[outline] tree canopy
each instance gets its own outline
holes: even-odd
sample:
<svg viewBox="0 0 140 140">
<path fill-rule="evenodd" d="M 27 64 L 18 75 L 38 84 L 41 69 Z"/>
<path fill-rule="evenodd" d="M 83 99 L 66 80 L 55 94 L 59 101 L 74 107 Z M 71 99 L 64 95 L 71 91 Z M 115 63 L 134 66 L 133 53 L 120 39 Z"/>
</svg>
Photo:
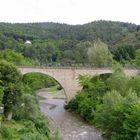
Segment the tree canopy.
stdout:
<svg viewBox="0 0 140 140">
<path fill-rule="evenodd" d="M 138 140 L 140 137 L 140 93 L 139 95 L 140 90 L 139 86 L 140 80 L 140 76 L 130 77 L 126 76 L 123 70 L 120 66 L 121 65 L 116 65 L 113 74 L 108 77 L 104 78 L 103 76 L 96 76 L 92 77 L 87 75 L 85 76 L 80 76 L 79 79 L 83 89 L 77 93 L 76 97 L 69 102 L 68 107 L 71 110 L 76 112 L 87 121 L 97 127 L 101 129 L 105 138 L 105 139 L 112 140 Z"/>
<path fill-rule="evenodd" d="M 102 42 L 98 39 L 94 44 L 94 46 L 89 48 L 88 47 L 88 51 L 87 53 L 89 58 L 89 62 L 93 63 L 95 66 L 107 66 L 111 65 L 113 60 L 112 55 L 109 50 L 106 44 Z"/>
<path fill-rule="evenodd" d="M 128 23 L 118 22 L 106 21 L 100 20 L 102 21 L 97 21 L 82 25 L 71 25 L 55 23 L 28 23 L 20 24 L 0 23 L 0 50 L 11 49 L 21 54 L 25 57 L 30 58 L 38 62 L 43 65 L 56 65 L 54 66 L 63 65 L 71 65 L 74 63 L 78 65 L 78 63 L 82 63 L 82 65 L 89 62 L 87 55 L 87 50 L 89 46 L 99 38 L 103 42 L 107 45 L 109 49 L 114 56 L 113 58 L 118 61 L 126 61 L 124 60 L 130 61 L 135 59 L 135 50 L 140 47 L 140 43 L 139 39 L 140 33 L 137 25 Z M 32 43 L 26 43 L 26 41 L 30 41 Z"/>
</svg>

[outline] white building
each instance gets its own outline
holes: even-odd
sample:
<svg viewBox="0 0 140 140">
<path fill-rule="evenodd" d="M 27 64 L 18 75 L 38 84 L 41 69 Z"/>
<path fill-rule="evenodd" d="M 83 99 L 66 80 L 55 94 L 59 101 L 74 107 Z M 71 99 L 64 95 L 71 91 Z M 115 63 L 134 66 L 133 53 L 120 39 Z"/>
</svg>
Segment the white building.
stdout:
<svg viewBox="0 0 140 140">
<path fill-rule="evenodd" d="M 29 40 L 27 40 L 26 39 L 25 44 L 31 44 L 33 43 Z"/>
</svg>

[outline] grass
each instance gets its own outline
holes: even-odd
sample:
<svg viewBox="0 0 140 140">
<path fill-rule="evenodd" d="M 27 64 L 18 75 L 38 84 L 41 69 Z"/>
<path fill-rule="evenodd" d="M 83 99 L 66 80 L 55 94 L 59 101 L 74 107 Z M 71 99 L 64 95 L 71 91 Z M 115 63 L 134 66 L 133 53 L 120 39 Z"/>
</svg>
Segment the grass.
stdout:
<svg viewBox="0 0 140 140">
<path fill-rule="evenodd" d="M 66 96 L 63 89 L 59 90 L 58 91 L 58 86 L 60 85 L 58 85 L 48 88 L 41 89 L 36 92 L 38 93 L 42 93 L 43 96 L 39 96 L 39 99 L 44 99 L 43 95 L 44 96 L 46 96 L 51 97 L 55 99 L 66 99 Z"/>
<path fill-rule="evenodd" d="M 13 121 L 3 121 L 2 126 L 2 127 L 9 128 L 13 128 L 17 130 L 18 131 L 24 128 L 25 128 L 25 126 L 23 122 L 17 121 L 11 120 Z"/>
<path fill-rule="evenodd" d="M 49 89 L 50 92 L 55 93 L 55 91 L 60 91 L 58 89 L 58 85 L 54 86 L 50 88 Z"/>
</svg>

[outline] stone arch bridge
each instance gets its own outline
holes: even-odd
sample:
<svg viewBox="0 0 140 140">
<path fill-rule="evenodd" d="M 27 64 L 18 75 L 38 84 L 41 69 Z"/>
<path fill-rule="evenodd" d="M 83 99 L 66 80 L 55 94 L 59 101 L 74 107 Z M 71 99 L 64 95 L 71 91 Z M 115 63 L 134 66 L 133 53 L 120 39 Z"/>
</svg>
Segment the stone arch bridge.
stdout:
<svg viewBox="0 0 140 140">
<path fill-rule="evenodd" d="M 97 75 L 109 73 L 112 73 L 112 69 L 110 68 L 77 68 L 61 68 L 43 67 L 19 67 L 18 69 L 20 70 L 22 74 L 32 73 L 33 72 L 38 73 L 42 73 L 47 75 L 55 79 L 63 88 L 65 92 L 67 101 L 70 101 L 75 95 L 77 91 L 81 89 L 81 88 L 79 84 L 78 77 L 80 75 L 86 75 L 84 74 L 93 75 L 91 76 Z M 124 70 L 126 74 L 130 76 L 134 76 L 140 74 L 140 70 L 138 69 L 131 69 L 129 68 Z"/>
</svg>

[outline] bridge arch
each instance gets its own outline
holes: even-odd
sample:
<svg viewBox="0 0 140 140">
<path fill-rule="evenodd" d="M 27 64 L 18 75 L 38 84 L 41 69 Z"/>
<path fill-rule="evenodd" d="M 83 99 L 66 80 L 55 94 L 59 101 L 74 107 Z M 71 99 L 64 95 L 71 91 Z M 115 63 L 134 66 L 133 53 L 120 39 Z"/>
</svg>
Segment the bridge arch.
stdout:
<svg viewBox="0 0 140 140">
<path fill-rule="evenodd" d="M 95 75 L 99 75 L 107 73 L 112 73 L 112 69 L 108 68 L 99 68 L 89 69 L 83 68 L 79 69 L 69 68 L 70 69 L 63 68 L 59 68 L 41 67 L 20 67 L 19 69 L 23 75 L 24 74 L 34 72 L 40 73 L 48 75 L 56 80 L 64 89 L 67 99 L 67 101 L 69 101 L 75 96 L 77 91 L 82 89 L 82 88 L 79 83 L 78 77 L 80 76 L 78 75 L 90 75 L 94 76 Z M 125 73 L 130 76 L 138 75 L 139 73 L 139 69 L 127 69 L 126 68 Z"/>
<path fill-rule="evenodd" d="M 59 84 L 62 88 L 64 92 L 66 100 L 66 102 L 68 98 L 66 93 L 65 90 L 65 89 L 62 84 L 61 81 L 57 81 L 60 80 L 55 78 L 54 77 L 47 73 L 47 74 L 43 72 L 34 72 L 30 71 L 30 72 L 25 73 L 21 73 L 23 74 L 24 77 L 24 75 L 33 73 L 42 74 L 47 76 L 51 78 L 58 83 L 58 86 Z M 21 70 L 21 72 L 22 72 L 22 71 Z"/>
</svg>

